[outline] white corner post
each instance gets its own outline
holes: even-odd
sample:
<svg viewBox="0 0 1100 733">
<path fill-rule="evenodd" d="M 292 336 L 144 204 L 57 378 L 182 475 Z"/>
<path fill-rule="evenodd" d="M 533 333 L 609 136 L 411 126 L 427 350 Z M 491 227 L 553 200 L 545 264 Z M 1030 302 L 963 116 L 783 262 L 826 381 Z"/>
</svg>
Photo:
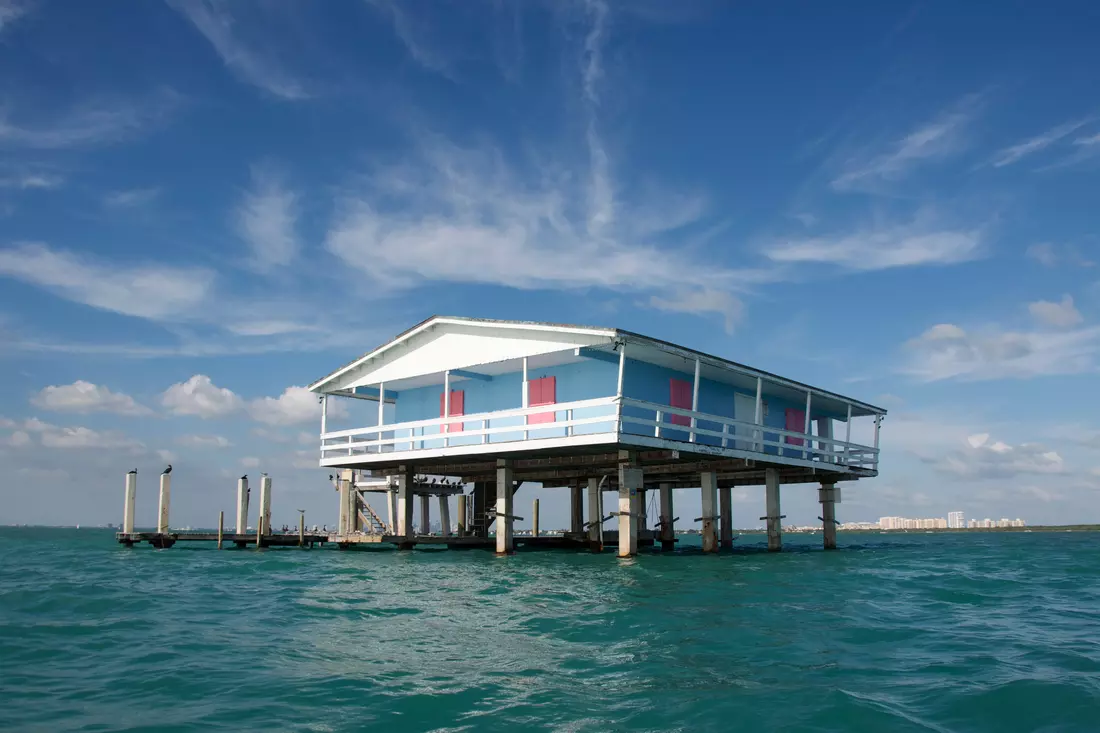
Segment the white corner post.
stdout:
<svg viewBox="0 0 1100 733">
<path fill-rule="evenodd" d="M 700 380 L 700 370 L 701 366 L 700 361 L 697 357 L 694 364 L 693 392 L 692 401 L 692 412 L 698 412 L 698 404 Z M 690 421 L 690 425 L 691 431 L 689 435 L 689 442 L 696 443 L 696 435 L 695 430 L 697 427 L 697 418 L 693 415 Z"/>
<path fill-rule="evenodd" d="M 675 549 L 673 491 L 670 483 L 662 483 L 659 487 L 660 517 L 660 535 L 661 547 L 663 551 L 671 551 Z"/>
<path fill-rule="evenodd" d="M 837 522 L 835 516 L 835 503 L 840 502 L 840 489 L 834 484 L 822 482 L 819 491 L 819 501 L 822 507 L 822 513 L 824 550 L 836 549 Z"/>
<path fill-rule="evenodd" d="M 397 520 L 397 528 L 396 533 L 400 538 L 398 542 L 398 549 L 410 549 L 414 544 L 413 513 L 413 487 L 415 480 L 415 475 L 412 467 L 402 466 L 398 481 L 398 486 L 396 494 Z"/>
<path fill-rule="evenodd" d="M 835 463 L 835 446 L 832 441 L 833 435 L 833 422 L 832 418 L 826 417 L 820 417 L 816 419 L 818 441 L 817 448 L 823 462 Z"/>
<path fill-rule="evenodd" d="M 533 501 L 532 514 L 532 527 L 531 531 L 532 537 L 539 537 L 539 499 L 535 498 Z"/>
<path fill-rule="evenodd" d="M 596 552 L 601 552 L 603 548 L 602 523 L 602 507 L 600 481 L 599 477 L 589 477 L 587 487 L 589 523 L 588 534 L 591 549 Z"/>
<path fill-rule="evenodd" d="M 440 515 L 441 536 L 446 537 L 451 536 L 451 526 L 449 508 L 449 497 L 445 494 L 441 494 L 438 498 L 439 511 Z"/>
<path fill-rule="evenodd" d="M 170 474 L 162 473 L 160 479 L 157 533 L 167 533 L 169 529 L 170 495 L 170 490 L 171 478 Z"/>
<path fill-rule="evenodd" d="M 426 494 L 421 494 L 420 499 L 421 506 L 420 519 L 420 528 L 421 534 L 426 535 L 431 534 L 430 527 L 430 495 Z"/>
<path fill-rule="evenodd" d="M 377 422 L 378 432 L 377 430 L 378 448 L 377 453 L 382 453 L 383 449 L 382 445 L 383 435 L 384 415 L 385 393 L 385 386 L 384 382 L 380 382 L 378 387 L 379 393 L 378 399 Z M 396 444 L 392 447 L 396 450 Z M 413 447 L 410 444 L 410 449 Z"/>
<path fill-rule="evenodd" d="M 732 492 L 729 486 L 719 488 L 720 510 L 720 548 L 723 550 L 732 550 L 733 546 L 732 501 Z"/>
<path fill-rule="evenodd" d="M 803 433 L 807 436 L 803 440 L 803 452 L 802 456 L 803 460 L 812 459 L 812 451 L 808 450 L 812 448 L 812 439 L 809 437 L 811 432 L 811 409 L 812 393 L 808 391 L 806 397 L 806 401 L 804 419 L 804 428 Z"/>
<path fill-rule="evenodd" d="M 449 431 L 450 424 L 449 420 L 451 407 L 451 397 L 450 374 L 449 370 L 444 371 L 444 421 L 441 427 L 441 431 L 444 435 L 443 446 L 449 447 Z"/>
<path fill-rule="evenodd" d="M 136 502 L 137 473 L 127 473 L 125 478 L 124 501 L 124 510 L 122 524 L 122 533 L 133 533 Z"/>
<path fill-rule="evenodd" d="M 883 416 L 881 415 L 876 415 L 874 425 L 874 440 L 873 447 L 875 452 L 873 456 L 874 467 L 877 471 L 879 454 L 880 436 L 881 425 Z"/>
<path fill-rule="evenodd" d="M 851 426 L 852 424 L 852 405 L 849 403 L 847 407 L 846 430 L 844 452 L 844 465 L 848 465 L 850 461 Z"/>
<path fill-rule="evenodd" d="M 717 472 L 709 471 L 701 473 L 701 515 L 702 550 L 706 553 L 713 553 L 718 551 L 717 521 L 718 517 L 717 504 Z"/>
<path fill-rule="evenodd" d="M 271 498 L 272 481 L 269 476 L 265 475 L 261 477 L 260 492 L 260 512 L 259 514 L 261 523 L 260 528 L 262 534 L 266 536 L 271 534 Z"/>
<path fill-rule="evenodd" d="M 327 432 L 327 399 L 328 395 L 323 394 L 320 398 L 321 408 L 321 424 L 320 428 L 321 438 L 321 458 L 325 458 L 325 453 L 324 449 L 325 445 L 325 440 L 324 436 Z"/>
<path fill-rule="evenodd" d="M 768 548 L 769 552 L 776 552 L 782 550 L 780 492 L 780 477 L 778 468 L 767 468 L 765 472 L 766 482 L 766 520 Z"/>
<path fill-rule="evenodd" d="M 754 424 L 759 426 L 763 424 L 762 403 L 762 378 L 758 377 L 756 381 L 756 389 L 754 419 Z M 763 452 L 764 448 L 763 443 L 763 434 L 762 430 L 754 430 L 753 439 L 753 450 Z M 760 441 L 758 446 L 757 441 Z"/>
<path fill-rule="evenodd" d="M 458 495 L 456 500 L 457 526 L 457 536 L 464 537 L 467 535 L 468 508 L 468 500 L 467 495 L 463 493 Z"/>
<path fill-rule="evenodd" d="M 497 494 L 496 507 L 496 553 L 500 555 L 511 554 L 513 550 L 513 529 L 514 525 L 513 506 L 513 492 L 514 474 L 512 461 L 508 459 L 498 459 L 496 483 Z"/>
<path fill-rule="evenodd" d="M 528 357 L 522 357 L 522 377 L 521 384 L 522 388 L 521 401 L 521 407 L 526 410 L 529 406 L 529 395 L 528 362 Z M 529 434 L 526 429 L 523 432 L 523 440 L 527 441 Z M 528 424 L 529 421 L 527 416 L 524 416 L 524 425 Z"/>
<path fill-rule="evenodd" d="M 634 451 L 620 451 L 619 457 L 618 480 L 618 557 L 631 557 L 637 555 L 638 539 L 639 491 L 644 487 L 644 478 L 643 469 L 638 466 L 637 455 Z"/>
<path fill-rule="evenodd" d="M 241 535 L 247 533 L 247 526 L 249 506 L 249 487 L 247 477 L 243 477 L 238 480 L 237 495 L 236 528 L 236 534 Z"/>
</svg>

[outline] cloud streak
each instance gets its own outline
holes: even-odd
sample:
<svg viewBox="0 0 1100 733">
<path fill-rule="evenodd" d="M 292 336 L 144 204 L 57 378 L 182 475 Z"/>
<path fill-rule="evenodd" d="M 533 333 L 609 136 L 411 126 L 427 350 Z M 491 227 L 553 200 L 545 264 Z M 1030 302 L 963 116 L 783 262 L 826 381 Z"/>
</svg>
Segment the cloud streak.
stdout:
<svg viewBox="0 0 1100 733">
<path fill-rule="evenodd" d="M 1092 121 L 1090 117 L 1061 124 L 1050 129 L 1034 137 L 1027 139 L 998 151 L 990 160 L 990 164 L 995 167 L 1002 167 L 1013 164 L 1026 157 L 1043 150 L 1066 137 L 1078 129 Z"/>
<path fill-rule="evenodd" d="M 251 252 L 250 263 L 257 271 L 264 272 L 291 264 L 297 256 L 300 246 L 296 230 L 296 223 L 298 215 L 298 196 L 285 186 L 281 177 L 268 167 L 254 166 L 252 170 L 252 187 L 245 194 L 235 213 L 236 230 L 249 246 Z"/>
</svg>

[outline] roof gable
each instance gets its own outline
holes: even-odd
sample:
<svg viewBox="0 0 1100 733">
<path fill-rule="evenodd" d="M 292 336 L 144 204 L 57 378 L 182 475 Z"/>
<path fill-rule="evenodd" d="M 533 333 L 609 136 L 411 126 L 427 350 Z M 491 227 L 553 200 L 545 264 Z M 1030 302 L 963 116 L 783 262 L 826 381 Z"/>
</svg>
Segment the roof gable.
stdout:
<svg viewBox="0 0 1100 733">
<path fill-rule="evenodd" d="M 314 392 L 329 392 L 464 368 L 560 351 L 581 346 L 595 346 L 608 343 L 617 335 L 614 329 L 608 329 L 515 321 L 496 321 L 435 316 L 425 321 L 385 344 L 310 386 Z"/>
</svg>

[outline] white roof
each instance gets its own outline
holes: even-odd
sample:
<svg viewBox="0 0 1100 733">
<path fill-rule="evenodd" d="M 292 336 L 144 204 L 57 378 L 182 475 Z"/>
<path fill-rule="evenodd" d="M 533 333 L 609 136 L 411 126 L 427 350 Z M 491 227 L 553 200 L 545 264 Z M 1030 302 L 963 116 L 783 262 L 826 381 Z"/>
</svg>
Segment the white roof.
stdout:
<svg viewBox="0 0 1100 733">
<path fill-rule="evenodd" d="M 488 376 L 515 370 L 514 360 L 534 357 L 540 367 L 575 360 L 574 352 L 578 347 L 611 352 L 619 344 L 626 344 L 628 357 L 691 373 L 698 358 L 705 378 L 753 390 L 757 376 L 766 379 L 769 393 L 789 392 L 792 400 L 804 399 L 807 391 L 814 393 L 816 405 L 842 413 L 851 403 L 854 415 L 887 414 L 884 409 L 789 379 L 663 341 L 620 329 L 538 322 L 480 319 L 463 317 L 433 316 L 312 384 L 308 389 L 321 393 L 348 391 L 360 386 L 400 382 L 402 390 L 440 382 L 443 371 L 471 370 Z"/>
</svg>

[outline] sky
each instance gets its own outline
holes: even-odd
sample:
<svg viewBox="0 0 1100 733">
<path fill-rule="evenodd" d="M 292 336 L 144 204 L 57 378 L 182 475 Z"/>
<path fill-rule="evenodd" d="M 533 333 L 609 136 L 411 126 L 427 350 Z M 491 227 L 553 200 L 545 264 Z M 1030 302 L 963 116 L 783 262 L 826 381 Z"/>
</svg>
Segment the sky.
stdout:
<svg viewBox="0 0 1100 733">
<path fill-rule="evenodd" d="M 118 523 L 125 471 L 139 468 L 137 524 L 153 524 L 159 470 L 173 462 L 173 525 L 212 526 L 220 509 L 230 514 L 238 475 L 274 477 L 274 524 L 336 521 L 336 496 L 318 462 L 319 407 L 304 386 L 433 314 L 616 326 L 671 341 L 886 407 L 880 477 L 845 486 L 840 521 L 874 520 L 883 515 L 1024 518 L 1030 523 L 1100 522 L 1100 231 L 1100 45 L 1095 42 L 1100 13 L 1094 3 L 804 3 L 631 0 L 418 0 L 83 2 L 0 0 L 0 422 L 0 523 Z M 542 497 L 543 528 L 567 523 L 566 491 L 523 487 L 516 505 Z M 793 486 L 782 494 L 787 522 L 812 523 L 820 512 L 812 486 Z M 735 493 L 735 526 L 754 526 L 764 510 L 762 486 Z M 697 492 L 681 492 L 687 517 Z"/>
</svg>

